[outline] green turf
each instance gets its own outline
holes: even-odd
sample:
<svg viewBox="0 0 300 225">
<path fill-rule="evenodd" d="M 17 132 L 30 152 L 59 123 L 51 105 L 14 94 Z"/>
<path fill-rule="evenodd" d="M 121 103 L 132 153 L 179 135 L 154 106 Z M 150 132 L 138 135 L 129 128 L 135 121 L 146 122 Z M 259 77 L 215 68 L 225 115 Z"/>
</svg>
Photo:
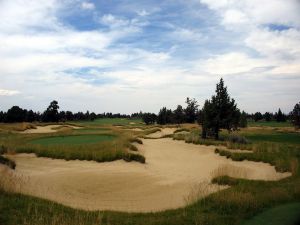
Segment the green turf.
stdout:
<svg viewBox="0 0 300 225">
<path fill-rule="evenodd" d="M 30 142 L 31 144 L 46 145 L 66 145 L 91 144 L 100 142 L 113 140 L 116 137 L 112 135 L 102 134 L 94 134 L 92 135 L 80 135 L 62 136 L 46 137 L 35 139 Z"/>
<path fill-rule="evenodd" d="M 142 123 L 142 120 L 140 119 L 136 119 L 118 118 L 103 118 L 101 119 L 97 119 L 93 121 L 78 121 L 73 123 L 78 124 L 80 124 L 92 126 L 103 125 L 131 125 L 130 123 L 136 123 L 132 125 L 138 125 Z"/>
<path fill-rule="evenodd" d="M 298 225 L 300 222 L 300 204 L 299 202 L 297 203 L 293 203 L 281 205 L 270 209 L 260 214 L 245 222 L 243 225 Z"/>
<path fill-rule="evenodd" d="M 78 129 L 73 131 L 73 133 L 79 134 L 84 133 L 84 134 L 87 133 L 96 133 L 109 131 L 111 129 L 105 128 L 86 128 L 82 129 Z"/>
<path fill-rule="evenodd" d="M 300 144 L 300 133 L 290 132 L 284 132 L 286 133 L 280 132 L 274 132 L 270 133 L 251 133 L 245 134 L 245 137 L 251 141 L 258 142 L 266 141 L 270 142 L 285 143 L 296 144 Z"/>
<path fill-rule="evenodd" d="M 271 121 L 268 122 L 264 121 L 258 121 L 256 122 L 252 121 L 248 121 L 248 126 L 251 127 L 290 127 L 294 126 L 289 121 L 285 122 L 281 122 Z"/>
</svg>

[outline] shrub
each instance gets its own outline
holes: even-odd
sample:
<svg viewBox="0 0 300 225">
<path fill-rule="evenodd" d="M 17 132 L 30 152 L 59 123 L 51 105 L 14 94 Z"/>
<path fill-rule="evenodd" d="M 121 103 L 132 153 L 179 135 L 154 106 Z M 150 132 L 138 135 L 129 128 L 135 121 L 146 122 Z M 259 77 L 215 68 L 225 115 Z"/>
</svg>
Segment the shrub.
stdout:
<svg viewBox="0 0 300 225">
<path fill-rule="evenodd" d="M 6 165 L 12 169 L 15 169 L 16 165 L 17 164 L 13 161 L 0 155 L 0 163 Z"/>
</svg>

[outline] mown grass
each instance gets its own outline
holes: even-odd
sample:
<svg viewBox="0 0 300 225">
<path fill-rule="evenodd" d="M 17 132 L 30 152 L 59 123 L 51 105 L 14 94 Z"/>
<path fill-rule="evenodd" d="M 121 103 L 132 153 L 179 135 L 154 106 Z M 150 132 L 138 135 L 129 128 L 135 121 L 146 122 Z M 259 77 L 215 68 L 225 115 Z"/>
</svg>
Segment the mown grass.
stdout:
<svg viewBox="0 0 300 225">
<path fill-rule="evenodd" d="M 271 142 L 283 143 L 296 144 L 300 144 L 300 133 L 292 132 L 284 132 L 272 131 L 274 132 L 266 133 L 251 133 L 245 134 L 245 137 L 251 141 L 256 142 L 264 142 L 268 141 Z"/>
<path fill-rule="evenodd" d="M 256 121 L 249 120 L 248 122 L 248 126 L 251 127 L 293 127 L 293 124 L 289 121 L 284 122 L 270 121 L 269 122 L 265 121 L 260 121 L 254 122 Z"/>
<path fill-rule="evenodd" d="M 104 118 L 100 119 L 97 119 L 93 121 L 74 121 L 73 124 L 79 124 L 87 126 L 95 126 L 112 125 L 124 125 L 128 126 L 133 125 L 131 126 L 143 125 L 142 121 L 141 119 L 137 119 L 119 118 Z"/>
<path fill-rule="evenodd" d="M 231 143 L 226 141 L 203 140 L 199 139 L 199 131 L 193 131 L 188 135 L 184 135 L 178 134 L 180 139 L 190 143 L 203 144 L 215 144 L 232 148 L 251 149 L 254 153 L 242 153 L 236 152 L 229 156 L 240 160 L 240 157 L 253 157 L 247 159 L 251 160 L 268 162 L 276 166 L 277 170 L 282 171 L 292 171 L 292 176 L 279 181 L 260 181 L 240 179 L 236 179 L 228 176 L 216 177 L 213 182 L 224 185 L 230 185 L 231 187 L 201 199 L 196 199 L 183 208 L 155 213 L 128 213 L 105 211 L 101 212 L 97 211 L 86 211 L 69 208 L 49 201 L 23 195 L 11 193 L 0 189 L 0 224 L 15 225 L 13 224 L 58 225 L 64 225 L 68 224 L 77 225 L 85 224 L 126 225 L 176 225 L 181 224 L 190 225 L 237 225 L 242 224 L 247 220 L 267 210 L 285 203 L 300 202 L 300 172 L 299 168 L 300 156 L 300 146 L 296 143 L 289 143 L 267 142 L 255 141 L 250 144 Z M 178 138 L 177 134 L 174 134 L 174 138 Z"/>
</svg>

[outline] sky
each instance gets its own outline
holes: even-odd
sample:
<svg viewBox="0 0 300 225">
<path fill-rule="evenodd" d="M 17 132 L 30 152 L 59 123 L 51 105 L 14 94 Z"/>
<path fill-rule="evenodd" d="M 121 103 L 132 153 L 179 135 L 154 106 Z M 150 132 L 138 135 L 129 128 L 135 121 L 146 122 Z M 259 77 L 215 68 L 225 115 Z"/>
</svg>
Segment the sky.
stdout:
<svg viewBox="0 0 300 225">
<path fill-rule="evenodd" d="M 216 84 L 222 76 L 230 94 L 236 101 L 239 108 L 248 112 L 275 112 L 279 108 L 288 113 L 300 99 L 300 0 L 138 0 L 49 0 L 45 1 L 35 0 L 0 0 L 0 110 L 6 110 L 15 105 L 37 111 L 44 111 L 52 100 L 58 100 L 61 110 L 124 113 L 131 113 L 140 111 L 157 113 L 163 105 L 174 110 L 178 104 L 185 106 L 186 97 L 195 98 L 200 106 L 214 94 Z"/>
</svg>

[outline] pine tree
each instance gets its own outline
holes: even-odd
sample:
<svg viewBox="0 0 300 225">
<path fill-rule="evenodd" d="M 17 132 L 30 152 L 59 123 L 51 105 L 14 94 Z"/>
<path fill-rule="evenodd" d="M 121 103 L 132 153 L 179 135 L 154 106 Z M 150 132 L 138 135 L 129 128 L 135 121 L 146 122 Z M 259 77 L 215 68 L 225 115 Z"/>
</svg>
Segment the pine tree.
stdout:
<svg viewBox="0 0 300 225">
<path fill-rule="evenodd" d="M 185 115 L 187 124 L 188 123 L 195 123 L 195 122 L 197 118 L 198 105 L 196 100 L 194 99 L 187 98 L 186 102 L 187 106 L 185 110 Z"/>
<path fill-rule="evenodd" d="M 45 122 L 57 122 L 59 121 L 59 117 L 58 108 L 59 110 L 58 102 L 55 100 L 53 100 L 50 104 L 45 112 L 44 111 L 43 120 Z"/>
<path fill-rule="evenodd" d="M 282 112 L 280 108 L 279 109 L 278 111 L 275 115 L 276 121 L 279 122 L 285 122 L 286 121 L 286 117 Z"/>
<path fill-rule="evenodd" d="M 219 132 L 221 128 L 229 130 L 238 128 L 239 116 L 240 118 L 240 112 L 236 105 L 235 100 L 231 99 L 227 91 L 227 87 L 225 87 L 223 79 L 220 79 L 220 82 L 216 86 L 216 95 L 212 96 L 211 100 L 206 100 L 206 101 L 202 110 L 203 118 L 202 127 L 203 125 L 202 132 L 202 137 L 205 138 L 212 133 L 215 139 L 219 139 Z"/>
<path fill-rule="evenodd" d="M 294 106 L 293 112 L 292 110 L 291 114 L 292 122 L 294 125 L 296 129 L 300 129 L 300 102 L 298 103 Z"/>
<path fill-rule="evenodd" d="M 240 121 L 239 122 L 239 126 L 243 128 L 247 127 L 247 114 L 243 111 L 241 114 Z"/>
<path fill-rule="evenodd" d="M 176 109 L 175 109 L 173 113 L 174 115 L 174 121 L 176 124 L 180 124 L 183 123 L 185 118 L 184 114 L 184 110 L 182 106 L 180 105 L 178 105 Z"/>
</svg>

